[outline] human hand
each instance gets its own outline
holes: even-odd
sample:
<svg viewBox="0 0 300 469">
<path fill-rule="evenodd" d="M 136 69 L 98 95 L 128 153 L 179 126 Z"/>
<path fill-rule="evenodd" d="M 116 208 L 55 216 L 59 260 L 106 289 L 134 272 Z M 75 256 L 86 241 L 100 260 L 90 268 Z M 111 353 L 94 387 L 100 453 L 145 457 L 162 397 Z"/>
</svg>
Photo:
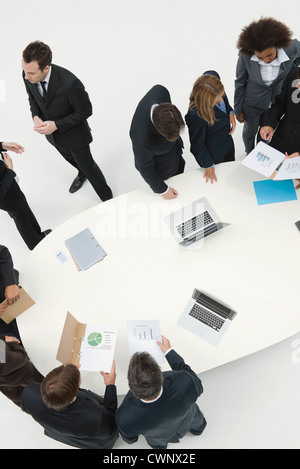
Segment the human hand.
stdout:
<svg viewBox="0 0 300 469">
<path fill-rule="evenodd" d="M 7 286 L 4 293 L 5 297 L 8 301 L 8 305 L 10 305 L 16 302 L 20 297 L 20 291 L 19 287 L 15 284 L 13 285 Z"/>
<path fill-rule="evenodd" d="M 261 136 L 263 140 L 269 140 L 273 137 L 274 131 L 274 129 L 272 127 L 268 126 L 262 126 L 260 130 L 260 136 Z"/>
<path fill-rule="evenodd" d="M 229 135 L 232 135 L 234 133 L 236 126 L 236 121 L 235 116 L 234 114 L 230 114 L 230 121 L 231 129 L 229 133 Z"/>
<path fill-rule="evenodd" d="M 2 153 L 3 160 L 6 167 L 9 169 L 13 170 L 13 162 L 10 156 L 6 153 Z"/>
<path fill-rule="evenodd" d="M 163 198 L 167 200 L 175 198 L 178 196 L 178 192 L 174 189 L 170 187 L 166 193 L 164 195 L 163 193 Z"/>
<path fill-rule="evenodd" d="M 237 122 L 244 123 L 245 119 L 245 117 L 244 113 L 243 113 L 236 115 L 236 119 L 239 121 Z"/>
<path fill-rule="evenodd" d="M 13 142 L 3 142 L 2 145 L 3 149 L 7 151 L 12 151 L 18 154 L 20 154 L 24 152 L 24 147 L 23 147 L 17 143 Z"/>
<path fill-rule="evenodd" d="M 215 180 L 217 183 L 217 178 L 215 173 L 215 169 L 216 168 L 213 167 L 205 169 L 204 176 L 202 177 L 206 178 L 206 184 L 210 179 L 210 181 L 212 184 Z"/>
<path fill-rule="evenodd" d="M 4 314 L 8 306 L 6 301 L 4 304 L 0 304 L 0 316 Z"/>
<path fill-rule="evenodd" d="M 164 353 L 171 348 L 171 346 L 170 342 L 166 337 L 162 336 L 162 342 L 158 341 L 156 341 L 157 345 L 159 346 L 163 353 Z"/>
<path fill-rule="evenodd" d="M 43 135 L 50 135 L 57 130 L 57 129 L 56 125 L 54 121 L 43 121 L 40 123 L 35 123 L 34 128 L 35 131 Z"/>
<path fill-rule="evenodd" d="M 17 338 L 10 336 L 5 336 L 5 341 L 6 343 L 13 342 L 20 343 L 20 342 Z"/>
<path fill-rule="evenodd" d="M 293 154 L 288 155 L 286 151 L 285 154 L 287 159 L 298 157 L 300 156 L 299 152 L 291 153 Z"/>
<path fill-rule="evenodd" d="M 100 374 L 103 376 L 105 385 L 114 385 L 115 383 L 116 377 L 115 364 L 115 360 L 113 360 L 111 371 L 110 373 L 106 373 L 102 371 L 100 371 Z"/>
</svg>

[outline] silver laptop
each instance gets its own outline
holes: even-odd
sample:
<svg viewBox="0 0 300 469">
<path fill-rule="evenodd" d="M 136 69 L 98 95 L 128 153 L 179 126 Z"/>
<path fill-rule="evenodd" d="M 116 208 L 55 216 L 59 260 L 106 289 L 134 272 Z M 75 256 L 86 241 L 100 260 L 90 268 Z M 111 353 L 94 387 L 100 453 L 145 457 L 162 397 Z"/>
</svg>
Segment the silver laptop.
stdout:
<svg viewBox="0 0 300 469">
<path fill-rule="evenodd" d="M 188 205 L 187 205 L 165 217 L 164 219 L 173 235 L 180 245 L 188 246 L 216 232 L 229 225 L 228 223 L 222 223 L 217 215 L 205 197 L 203 197 Z"/>
<path fill-rule="evenodd" d="M 230 325 L 237 313 L 229 307 L 215 299 L 209 295 L 198 290 L 195 288 L 193 294 L 184 311 L 178 321 L 178 325 L 192 332 L 213 345 L 217 345 Z"/>
</svg>

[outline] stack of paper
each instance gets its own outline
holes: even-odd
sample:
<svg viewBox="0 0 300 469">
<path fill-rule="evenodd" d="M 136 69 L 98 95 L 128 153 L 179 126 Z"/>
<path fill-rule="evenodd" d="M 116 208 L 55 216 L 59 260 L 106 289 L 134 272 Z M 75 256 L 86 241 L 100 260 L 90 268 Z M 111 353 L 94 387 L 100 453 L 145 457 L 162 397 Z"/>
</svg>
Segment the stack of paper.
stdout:
<svg viewBox="0 0 300 469">
<path fill-rule="evenodd" d="M 98 242 L 94 236 L 89 228 L 85 229 L 76 235 L 66 240 L 65 244 L 68 248 L 77 266 L 78 270 L 86 270 L 90 267 L 104 258 L 107 254 Z"/>
</svg>

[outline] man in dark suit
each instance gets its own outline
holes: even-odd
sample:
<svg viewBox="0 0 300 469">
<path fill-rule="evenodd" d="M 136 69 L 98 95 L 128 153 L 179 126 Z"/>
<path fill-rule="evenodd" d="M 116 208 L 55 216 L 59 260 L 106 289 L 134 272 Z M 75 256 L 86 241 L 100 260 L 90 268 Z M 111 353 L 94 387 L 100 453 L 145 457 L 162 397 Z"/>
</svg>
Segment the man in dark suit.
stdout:
<svg viewBox="0 0 300 469">
<path fill-rule="evenodd" d="M 18 283 L 19 277 L 19 272 L 14 269 L 13 260 L 11 254 L 6 246 L 0 245 L 0 336 L 1 335 L 13 336 L 20 340 L 20 337 L 17 325 L 16 320 L 13 320 L 10 324 L 6 324 L 1 318 L 1 317 L 5 312 L 8 305 L 14 304 L 18 300 L 20 296 Z M 7 303 L 2 304 L 7 298 Z"/>
<path fill-rule="evenodd" d="M 183 143 L 180 137 L 180 132 L 184 127 L 185 124 L 179 111 L 171 102 L 170 94 L 166 88 L 160 85 L 156 85 L 142 98 L 137 107 L 131 123 L 130 134 L 135 160 L 135 166 L 147 183 L 155 193 L 160 194 L 166 199 L 176 198 L 178 194 L 176 190 L 166 184 L 164 180 L 181 173 L 184 171 L 185 162 L 182 156 Z"/>
<path fill-rule="evenodd" d="M 159 366 L 151 356 L 145 352 L 134 354 L 131 359 L 128 371 L 128 380 L 130 389 L 116 413 L 116 421 L 122 437 L 127 443 L 135 443 L 138 439 L 139 435 L 143 434 L 147 442 L 153 449 L 167 449 L 168 442 L 177 443 L 188 431 L 197 436 L 202 433 L 206 425 L 205 419 L 196 403 L 197 399 L 203 392 L 201 381 L 197 376 L 178 354 L 172 349 L 168 340 L 163 336 L 162 343 L 157 342 L 161 349 L 166 355 L 167 360 L 173 370 L 162 373 Z"/>
<path fill-rule="evenodd" d="M 13 161 L 7 153 L 3 153 L 0 162 L 0 209 L 6 211 L 14 221 L 19 233 L 30 250 L 34 249 L 34 247 L 52 230 L 47 230 L 42 232 L 40 226 L 37 221 L 27 202 L 26 198 L 15 179 L 16 174 L 13 170 Z M 7 150 L 13 151 L 17 153 L 23 152 L 23 148 L 20 144 L 12 143 L 0 142 L 0 152 Z"/>
<path fill-rule="evenodd" d="M 47 375 L 41 384 L 35 383 L 28 384 L 22 394 L 21 403 L 22 410 L 31 415 L 44 429 L 44 433 L 51 438 L 71 446 L 83 449 L 111 449 L 118 437 L 118 432 L 115 421 L 115 413 L 117 406 L 117 399 L 115 381 L 115 364 L 113 363 L 111 373 L 102 373 L 106 387 L 104 398 L 90 391 L 80 388 L 81 380 L 78 368 L 70 364 L 64 365 L 54 369 Z"/>
<path fill-rule="evenodd" d="M 104 201 L 112 198 L 112 192 L 102 172 L 93 159 L 90 149 L 90 144 L 92 140 L 92 135 L 87 120 L 92 114 L 92 106 L 83 84 L 73 73 L 52 63 L 52 53 L 50 47 L 38 40 L 29 44 L 24 50 L 22 63 L 24 80 L 34 124 L 34 129 L 39 133 L 46 136 L 47 140 L 53 145 L 68 162 L 78 170 L 78 174 L 70 188 L 70 192 L 74 193 L 81 188 L 85 180 L 89 180 L 99 197 Z"/>
</svg>

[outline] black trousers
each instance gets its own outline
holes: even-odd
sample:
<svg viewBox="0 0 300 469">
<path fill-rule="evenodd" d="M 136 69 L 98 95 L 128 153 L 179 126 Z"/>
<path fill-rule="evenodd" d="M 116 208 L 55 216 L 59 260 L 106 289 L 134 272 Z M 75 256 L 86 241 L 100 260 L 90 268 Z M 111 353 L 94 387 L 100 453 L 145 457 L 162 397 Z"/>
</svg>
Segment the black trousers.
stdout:
<svg viewBox="0 0 300 469">
<path fill-rule="evenodd" d="M 106 181 L 106 180 L 101 170 L 94 160 L 91 153 L 89 144 L 82 149 L 76 150 L 68 150 L 58 145 L 54 145 L 59 152 L 65 159 L 67 161 L 78 170 L 79 175 L 87 178 L 102 201 L 108 200 L 112 198 L 113 196 L 112 192 Z"/>
<path fill-rule="evenodd" d="M 24 194 L 14 179 L 4 198 L 0 202 L 0 208 L 8 213 L 13 219 L 18 230 L 21 236 L 28 247 L 31 251 L 45 236 L 42 232 L 39 224 L 29 206 Z"/>
</svg>

